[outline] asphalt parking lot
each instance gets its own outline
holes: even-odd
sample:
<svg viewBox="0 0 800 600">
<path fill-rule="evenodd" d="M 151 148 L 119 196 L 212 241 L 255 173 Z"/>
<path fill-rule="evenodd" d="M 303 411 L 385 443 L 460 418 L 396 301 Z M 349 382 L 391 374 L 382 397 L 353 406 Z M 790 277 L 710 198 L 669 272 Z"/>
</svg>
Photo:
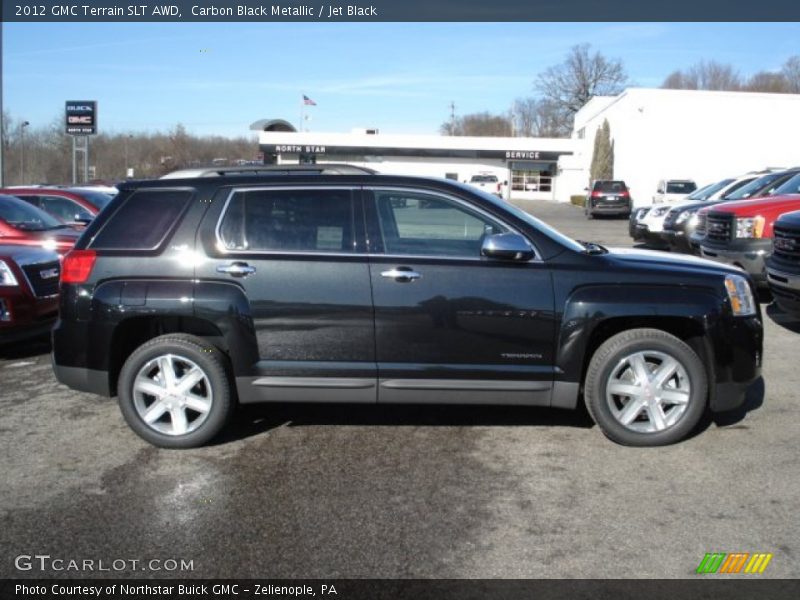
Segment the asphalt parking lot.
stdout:
<svg viewBox="0 0 800 600">
<path fill-rule="evenodd" d="M 797 399 L 800 377 L 795 349 L 800 341 L 800 326 L 767 306 L 764 315 L 766 333 L 763 381 L 751 389 L 747 410 L 706 422 L 699 434 L 676 446 L 654 449 L 625 448 L 608 441 L 584 414 L 537 408 L 443 407 L 265 406 L 242 410 L 225 437 L 209 448 L 186 451 L 158 450 L 130 432 L 113 401 L 72 391 L 56 382 L 51 371 L 46 340 L 0 349 L 0 431 L 3 453 L 0 493 L 0 577 L 123 575 L 199 577 L 496 578 L 668 578 L 691 577 L 706 552 L 770 552 L 775 554 L 763 577 L 800 577 L 800 479 L 797 466 L 800 414 Z M 530 202 L 523 207 L 572 236 L 609 245 L 630 245 L 626 220 L 586 220 L 576 207 Z M 20 571 L 15 566 L 16 556 L 40 554 L 66 560 L 129 561 L 120 572 Z M 193 561 L 191 571 L 141 570 L 151 560 Z"/>
</svg>

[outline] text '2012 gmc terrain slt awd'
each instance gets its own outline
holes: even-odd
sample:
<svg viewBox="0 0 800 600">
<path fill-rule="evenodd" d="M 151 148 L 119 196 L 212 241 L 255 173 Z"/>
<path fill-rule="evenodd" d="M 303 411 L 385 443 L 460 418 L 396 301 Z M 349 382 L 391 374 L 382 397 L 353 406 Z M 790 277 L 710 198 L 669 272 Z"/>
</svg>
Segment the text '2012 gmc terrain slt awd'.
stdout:
<svg viewBox="0 0 800 600">
<path fill-rule="evenodd" d="M 330 174 L 309 169 L 126 183 L 111 204 L 87 228 L 63 265 L 59 322 L 53 332 L 53 363 L 58 380 L 75 389 L 118 396 L 123 415 L 136 434 L 159 447 L 191 447 L 206 443 L 222 428 L 237 402 L 437 403 L 523 405 L 575 408 L 582 396 L 594 420 L 611 440 L 628 445 L 664 445 L 688 436 L 706 409 L 725 410 L 742 405 L 747 387 L 759 376 L 762 351 L 762 316 L 749 279 L 740 270 L 696 258 L 630 250 L 608 250 L 593 243 L 578 243 L 502 200 L 458 182 L 368 174 Z"/>
</svg>

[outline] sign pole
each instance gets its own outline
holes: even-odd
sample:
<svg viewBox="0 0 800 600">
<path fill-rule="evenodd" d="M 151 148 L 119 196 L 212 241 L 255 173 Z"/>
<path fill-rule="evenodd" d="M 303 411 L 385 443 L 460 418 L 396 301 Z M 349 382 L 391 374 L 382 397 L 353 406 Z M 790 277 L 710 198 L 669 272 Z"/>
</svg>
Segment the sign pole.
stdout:
<svg viewBox="0 0 800 600">
<path fill-rule="evenodd" d="M 85 136 L 84 163 L 84 172 L 83 183 L 86 184 L 89 182 L 89 136 Z"/>
<path fill-rule="evenodd" d="M 75 185 L 77 184 L 77 138 L 73 134 L 72 139 L 72 184 Z"/>
</svg>

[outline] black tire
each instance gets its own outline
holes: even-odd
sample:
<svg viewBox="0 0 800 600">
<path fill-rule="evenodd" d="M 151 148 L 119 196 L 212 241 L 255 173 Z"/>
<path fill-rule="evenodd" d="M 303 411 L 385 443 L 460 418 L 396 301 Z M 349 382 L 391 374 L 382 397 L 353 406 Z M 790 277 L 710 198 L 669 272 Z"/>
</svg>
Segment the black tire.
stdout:
<svg viewBox="0 0 800 600">
<path fill-rule="evenodd" d="M 155 446 L 166 448 L 193 448 L 206 444 L 220 432 L 232 414 L 235 404 L 227 367 L 227 357 L 217 348 L 194 336 L 183 334 L 168 334 L 153 339 L 140 346 L 128 357 L 121 370 L 118 382 L 119 406 L 126 421 L 136 434 Z M 210 408 L 195 429 L 183 434 L 170 434 L 159 431 L 145 422 L 137 407 L 134 396 L 134 382 L 139 372 L 151 361 L 163 355 L 173 355 L 178 359 L 188 359 L 202 371 L 206 379 L 198 383 L 202 393 L 210 393 Z M 165 411 L 163 415 L 172 421 L 172 415 Z M 203 415 L 197 413 L 197 418 Z"/>
<path fill-rule="evenodd" d="M 658 329 L 641 328 L 628 330 L 611 337 L 600 346 L 591 358 L 584 384 L 584 399 L 589 414 L 608 438 L 622 445 L 635 446 L 659 446 L 673 444 L 687 437 L 697 425 L 704 413 L 707 404 L 708 380 L 705 366 L 694 350 L 677 337 Z M 679 363 L 688 379 L 688 403 L 675 423 L 660 431 L 646 432 L 634 431 L 615 417 L 607 399 L 607 387 L 613 371 L 618 368 L 624 359 L 638 352 L 652 352 L 664 354 L 674 359 Z M 649 423 L 649 410 L 645 416 Z"/>
</svg>

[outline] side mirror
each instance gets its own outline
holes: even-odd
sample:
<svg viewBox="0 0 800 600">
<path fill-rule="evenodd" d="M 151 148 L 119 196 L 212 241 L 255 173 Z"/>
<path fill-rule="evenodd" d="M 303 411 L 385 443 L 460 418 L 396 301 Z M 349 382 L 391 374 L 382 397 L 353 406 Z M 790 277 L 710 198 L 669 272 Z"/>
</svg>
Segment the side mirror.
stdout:
<svg viewBox="0 0 800 600">
<path fill-rule="evenodd" d="M 590 188 L 586 187 L 585 186 L 584 191 L 589 191 L 589 189 Z"/>
<path fill-rule="evenodd" d="M 522 262 L 531 260 L 536 255 L 530 243 L 525 238 L 518 234 L 509 232 L 491 235 L 486 237 L 483 242 L 481 249 L 481 254 L 489 258 L 518 261 Z"/>
</svg>

